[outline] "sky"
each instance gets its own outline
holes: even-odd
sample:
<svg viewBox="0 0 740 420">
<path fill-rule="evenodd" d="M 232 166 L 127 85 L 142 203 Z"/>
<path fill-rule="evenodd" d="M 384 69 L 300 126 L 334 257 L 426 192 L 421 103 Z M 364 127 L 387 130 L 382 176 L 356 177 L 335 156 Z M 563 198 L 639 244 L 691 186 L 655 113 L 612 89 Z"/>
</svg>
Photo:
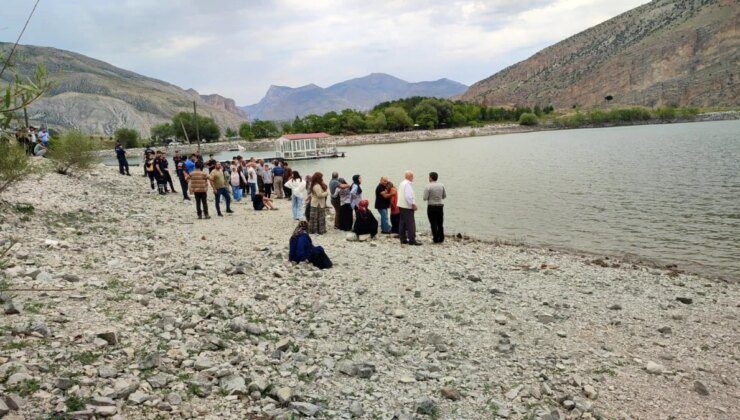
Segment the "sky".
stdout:
<svg viewBox="0 0 740 420">
<path fill-rule="evenodd" d="M 184 88 L 194 88 L 202 94 L 216 93 L 235 99 L 239 106 L 258 102 L 272 84 L 295 87 L 313 83 L 323 87 L 374 72 L 387 73 L 411 82 L 449 78 L 469 85 L 530 56 L 539 50 L 646 2 L 642 0 L 491 0 L 487 1 L 439 0 L 240 0 L 41 0 L 21 43 L 53 47 L 77 52 L 144 75 L 160 79 Z M 2 0 L 0 11 L 0 41 L 14 42 L 36 0 Z"/>
</svg>

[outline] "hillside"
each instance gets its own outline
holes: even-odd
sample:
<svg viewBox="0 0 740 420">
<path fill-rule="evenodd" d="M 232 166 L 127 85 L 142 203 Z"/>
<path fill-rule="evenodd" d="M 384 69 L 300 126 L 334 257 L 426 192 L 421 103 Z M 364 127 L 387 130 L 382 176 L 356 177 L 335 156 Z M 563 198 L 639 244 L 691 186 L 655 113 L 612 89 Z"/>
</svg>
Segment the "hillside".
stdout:
<svg viewBox="0 0 740 420">
<path fill-rule="evenodd" d="M 39 62 L 45 65 L 55 85 L 48 93 L 29 108 L 29 115 L 33 122 L 56 128 L 78 128 L 91 133 L 109 134 L 121 127 L 134 128 L 147 137 L 153 125 L 170 120 L 176 112 L 192 110 L 193 101 L 198 102 L 198 112 L 211 117 L 223 128 L 228 127 L 236 128 L 247 116 L 236 107 L 233 100 L 216 95 L 201 96 L 194 90 L 185 90 L 169 83 L 137 74 L 80 54 L 48 47 L 19 46 L 17 50 L 16 71 L 23 75 L 32 73 Z M 5 56 L 11 47 L 10 43 L 0 43 L 0 54 Z M 7 73 L 3 78 L 11 76 Z"/>
<path fill-rule="evenodd" d="M 576 104 L 585 107 L 603 106 L 608 95 L 613 97 L 611 104 L 655 106 L 675 104 L 681 106 L 735 106 L 739 104 L 740 90 L 737 83 L 738 55 L 740 44 L 736 25 L 740 18 L 740 9 L 736 0 L 658 0 L 636 8 L 540 51 L 528 59 L 511 66 L 473 85 L 460 97 L 465 100 L 494 105 L 522 105 L 551 104 L 559 108 L 569 108 Z"/>
<path fill-rule="evenodd" d="M 310 114 L 321 114 L 331 111 L 338 111 L 348 108 L 362 110 L 369 109 L 380 102 L 414 96 L 430 96 L 446 98 L 464 92 L 467 86 L 448 79 L 411 83 L 389 75 L 380 73 L 374 73 L 367 76 L 349 80 L 324 88 L 311 84 L 296 88 L 280 86 L 271 86 L 263 99 L 257 104 L 242 107 L 251 117 L 266 120 L 285 120 Z"/>
</svg>

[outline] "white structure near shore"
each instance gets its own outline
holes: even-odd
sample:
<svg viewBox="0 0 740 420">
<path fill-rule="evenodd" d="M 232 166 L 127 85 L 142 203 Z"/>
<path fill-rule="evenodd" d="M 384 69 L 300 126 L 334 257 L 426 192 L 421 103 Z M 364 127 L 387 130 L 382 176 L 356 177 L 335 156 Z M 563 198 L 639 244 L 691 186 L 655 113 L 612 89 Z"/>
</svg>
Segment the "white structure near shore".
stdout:
<svg viewBox="0 0 740 420">
<path fill-rule="evenodd" d="M 317 139 L 323 139 L 331 137 L 329 134 L 321 132 L 319 133 L 286 134 L 277 139 L 275 144 L 276 150 L 276 157 L 288 160 L 296 160 L 313 159 L 327 157 L 337 157 L 338 155 L 335 145 L 323 148 L 318 147 Z"/>
</svg>

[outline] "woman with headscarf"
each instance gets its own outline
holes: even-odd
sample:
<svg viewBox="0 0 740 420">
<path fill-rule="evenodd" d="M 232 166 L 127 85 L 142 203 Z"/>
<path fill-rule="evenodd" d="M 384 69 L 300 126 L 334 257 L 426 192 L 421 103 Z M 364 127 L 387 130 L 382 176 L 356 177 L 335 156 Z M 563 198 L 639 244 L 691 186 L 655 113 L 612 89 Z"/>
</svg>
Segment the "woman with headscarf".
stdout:
<svg viewBox="0 0 740 420">
<path fill-rule="evenodd" d="M 377 235 L 378 229 L 378 223 L 376 218 L 368 208 L 369 202 L 363 199 L 358 204 L 356 211 L 356 218 L 354 225 L 353 231 L 357 236 L 370 234 L 372 239 Z"/>
<path fill-rule="evenodd" d="M 308 222 L 304 221 L 300 221 L 293 233 L 290 239 L 289 248 L 289 261 L 299 263 L 305 261 L 309 261 L 315 266 L 321 269 L 332 268 L 332 263 L 321 246 L 313 246 L 311 238 L 307 232 L 308 226 Z"/>
<path fill-rule="evenodd" d="M 356 209 L 359 203 L 362 199 L 362 189 L 360 185 L 362 181 L 361 175 L 357 174 L 352 176 L 353 183 L 350 190 L 351 198 L 351 208 Z"/>
<path fill-rule="evenodd" d="M 311 208 L 310 212 L 311 216 L 309 220 L 309 233 L 314 234 L 314 233 L 321 234 L 326 233 L 326 217 L 325 213 L 326 203 L 326 198 L 329 194 L 328 187 L 323 180 L 323 174 L 320 172 L 315 172 L 312 177 L 311 182 L 311 199 L 310 204 Z"/>
<path fill-rule="evenodd" d="M 342 188 L 340 187 L 335 190 L 334 195 L 340 199 L 339 224 L 339 230 L 348 231 L 352 230 L 353 222 L 353 217 L 351 203 L 351 193 L 350 188 Z M 344 178 L 339 179 L 340 184 L 347 184 Z"/>
</svg>

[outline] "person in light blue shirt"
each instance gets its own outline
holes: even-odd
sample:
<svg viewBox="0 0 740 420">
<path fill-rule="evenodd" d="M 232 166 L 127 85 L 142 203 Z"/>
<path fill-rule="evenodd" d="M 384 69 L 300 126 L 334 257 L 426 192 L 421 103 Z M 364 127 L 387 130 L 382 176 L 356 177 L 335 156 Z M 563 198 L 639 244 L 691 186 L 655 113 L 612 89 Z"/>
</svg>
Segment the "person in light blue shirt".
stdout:
<svg viewBox="0 0 740 420">
<path fill-rule="evenodd" d="M 42 142 L 44 146 L 44 147 L 48 147 L 49 139 L 49 134 L 46 128 L 42 128 L 39 133 L 39 138 Z"/>
<path fill-rule="evenodd" d="M 195 162 L 197 158 L 194 154 L 190 156 L 190 158 L 185 161 L 185 170 L 188 174 L 192 173 L 195 169 Z"/>
</svg>

